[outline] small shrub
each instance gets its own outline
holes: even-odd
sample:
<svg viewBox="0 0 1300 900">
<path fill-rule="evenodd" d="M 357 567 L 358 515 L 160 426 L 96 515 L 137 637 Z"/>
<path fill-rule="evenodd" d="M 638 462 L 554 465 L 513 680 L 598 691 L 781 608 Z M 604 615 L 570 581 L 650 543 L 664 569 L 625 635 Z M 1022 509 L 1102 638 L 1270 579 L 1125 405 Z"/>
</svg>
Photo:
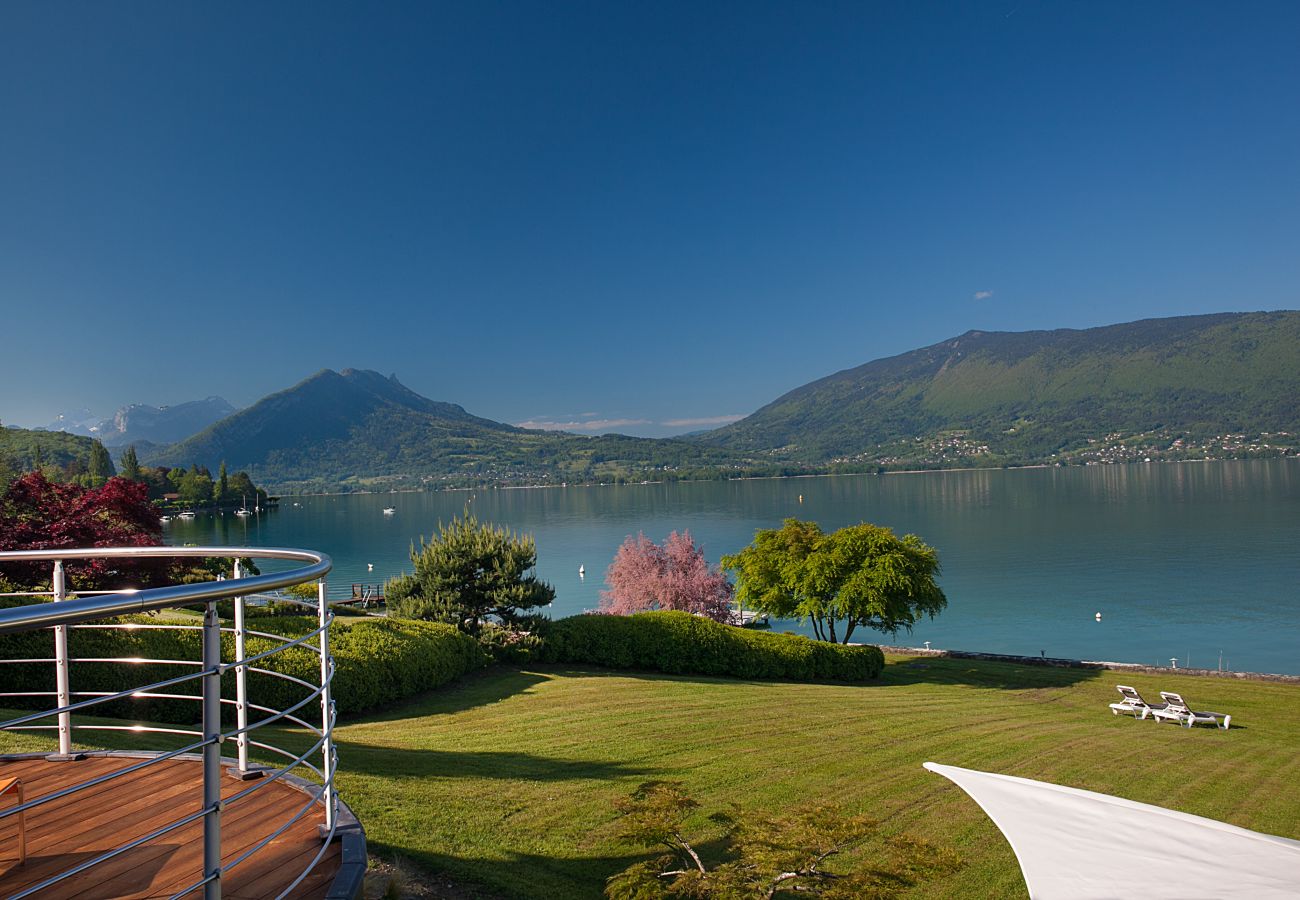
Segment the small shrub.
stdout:
<svg viewBox="0 0 1300 900">
<path fill-rule="evenodd" d="M 492 658 L 495 662 L 513 665 L 526 665 L 530 662 L 541 658 L 545 640 L 535 631 L 526 631 L 489 624 L 485 625 L 477 636 L 480 645 Z"/>
<path fill-rule="evenodd" d="M 859 682 L 877 678 L 883 669 L 883 653 L 876 647 L 835 645 L 801 636 L 760 632 L 726 625 L 681 611 L 653 611 L 626 616 L 582 615 L 554 621 L 546 630 L 543 660 L 566 663 L 586 663 L 621 669 L 646 669 L 675 674 L 693 674 L 758 679 Z"/>
</svg>

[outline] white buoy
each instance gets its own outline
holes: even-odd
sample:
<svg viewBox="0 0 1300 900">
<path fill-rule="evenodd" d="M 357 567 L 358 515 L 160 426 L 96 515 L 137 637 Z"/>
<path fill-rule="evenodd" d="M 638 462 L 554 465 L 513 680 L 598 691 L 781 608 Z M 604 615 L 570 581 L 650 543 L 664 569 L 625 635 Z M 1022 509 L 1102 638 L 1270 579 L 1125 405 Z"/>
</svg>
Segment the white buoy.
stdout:
<svg viewBox="0 0 1300 900">
<path fill-rule="evenodd" d="M 368 563 L 368 571 L 373 571 L 373 563 Z"/>
<path fill-rule="evenodd" d="M 585 577 L 585 565 L 580 564 L 578 571 L 580 578 Z"/>
<path fill-rule="evenodd" d="M 1099 610 L 1097 613 L 1096 611 L 1095 617 L 1096 621 L 1101 621 L 1102 619 L 1102 614 Z"/>
</svg>

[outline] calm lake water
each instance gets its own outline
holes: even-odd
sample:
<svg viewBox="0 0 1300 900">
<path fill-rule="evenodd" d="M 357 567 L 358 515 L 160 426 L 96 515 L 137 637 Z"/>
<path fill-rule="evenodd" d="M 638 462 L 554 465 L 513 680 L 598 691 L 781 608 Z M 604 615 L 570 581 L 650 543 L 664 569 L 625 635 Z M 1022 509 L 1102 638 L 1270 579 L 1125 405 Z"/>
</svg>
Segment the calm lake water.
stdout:
<svg viewBox="0 0 1300 900">
<path fill-rule="evenodd" d="M 640 532 L 660 541 L 672 530 L 688 529 L 713 561 L 748 544 L 756 529 L 777 527 L 786 516 L 815 520 L 826 530 L 866 521 L 919 535 L 940 551 L 949 610 L 899 637 L 899 643 L 954 649 L 1168 664 L 1229 668 L 1300 675 L 1300 460 L 1278 460 L 906 474 L 676 484 L 286 498 L 279 509 L 245 521 L 228 514 L 166 525 L 170 543 L 306 547 L 328 552 L 334 560 L 333 586 L 376 582 L 409 567 L 408 546 L 469 505 L 478 516 L 536 536 L 539 574 L 557 588 L 554 617 L 596 608 L 606 568 L 625 537 Z M 802 631 L 795 622 L 778 626 Z"/>
</svg>

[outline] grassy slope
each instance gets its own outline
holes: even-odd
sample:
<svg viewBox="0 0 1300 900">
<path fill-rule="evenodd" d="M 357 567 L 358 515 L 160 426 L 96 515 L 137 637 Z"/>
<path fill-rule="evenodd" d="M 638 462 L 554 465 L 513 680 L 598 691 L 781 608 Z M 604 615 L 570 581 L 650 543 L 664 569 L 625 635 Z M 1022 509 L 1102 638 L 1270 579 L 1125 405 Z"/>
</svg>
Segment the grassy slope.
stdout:
<svg viewBox="0 0 1300 900">
<path fill-rule="evenodd" d="M 648 778 L 681 778 L 701 802 L 705 814 L 733 803 L 773 811 L 816 798 L 836 801 L 957 849 L 968 862 L 963 871 L 922 889 L 921 896 L 1025 896 L 1014 857 L 996 828 L 960 789 L 920 768 L 925 759 L 1036 778 L 1149 802 L 1299 839 L 1300 695 L 1294 686 L 1167 676 L 1134 676 L 964 661 L 891 659 L 880 685 L 862 687 L 763 683 L 590 671 L 492 671 L 383 715 L 339 726 L 341 789 L 366 826 L 373 852 L 396 853 L 506 896 L 598 896 L 605 878 L 640 856 L 616 840 L 612 801 Z M 1199 707 L 1231 712 L 1239 729 L 1192 731 L 1108 714 L 1119 681 L 1132 682 L 1150 696 L 1162 688 L 1180 690 Z M 27 744 L 33 739 L 0 736 L 0 745 Z M 701 814 L 700 834 L 715 834 Z"/>
</svg>

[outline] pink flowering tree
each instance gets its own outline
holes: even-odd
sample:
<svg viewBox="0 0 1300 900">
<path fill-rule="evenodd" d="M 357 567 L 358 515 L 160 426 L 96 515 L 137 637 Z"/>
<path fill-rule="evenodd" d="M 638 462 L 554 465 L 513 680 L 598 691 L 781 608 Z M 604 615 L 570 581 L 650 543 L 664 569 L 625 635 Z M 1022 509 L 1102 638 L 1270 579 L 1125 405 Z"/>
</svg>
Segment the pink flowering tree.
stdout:
<svg viewBox="0 0 1300 900">
<path fill-rule="evenodd" d="M 601 612 L 622 615 L 654 609 L 682 610 L 702 615 L 720 622 L 729 622 L 732 617 L 730 604 L 734 593 L 732 584 L 720 570 L 710 565 L 688 532 L 672 532 L 661 546 L 639 533 L 636 538 L 629 536 L 619 549 L 606 574 L 607 590 L 601 592 Z"/>
</svg>

